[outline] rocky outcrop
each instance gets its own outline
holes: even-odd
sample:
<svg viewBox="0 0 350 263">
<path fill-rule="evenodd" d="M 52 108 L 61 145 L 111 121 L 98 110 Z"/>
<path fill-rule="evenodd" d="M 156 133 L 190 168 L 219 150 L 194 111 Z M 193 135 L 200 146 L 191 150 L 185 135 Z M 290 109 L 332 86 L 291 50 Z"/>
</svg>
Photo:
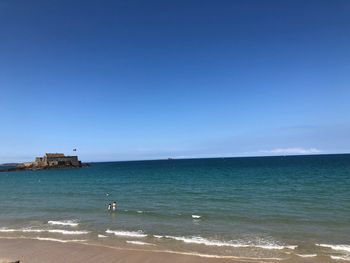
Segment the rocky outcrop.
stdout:
<svg viewBox="0 0 350 263">
<path fill-rule="evenodd" d="M 64 154 L 56 153 L 46 153 L 44 157 L 36 157 L 35 161 L 33 162 L 27 162 L 19 164 L 15 167 L 2 169 L 0 171 L 5 172 L 17 171 L 32 170 L 56 169 L 61 168 L 79 168 L 88 166 L 88 164 L 84 164 L 80 161 L 79 160 L 77 156 L 65 156 Z"/>
</svg>

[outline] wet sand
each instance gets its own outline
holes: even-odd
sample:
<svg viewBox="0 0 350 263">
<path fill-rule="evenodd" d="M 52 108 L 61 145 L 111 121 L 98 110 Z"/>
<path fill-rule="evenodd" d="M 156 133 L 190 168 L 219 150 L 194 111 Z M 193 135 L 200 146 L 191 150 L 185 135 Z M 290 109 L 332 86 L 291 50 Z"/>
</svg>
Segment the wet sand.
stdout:
<svg viewBox="0 0 350 263">
<path fill-rule="evenodd" d="M 142 262 L 151 263 L 161 263 L 165 262 L 170 263 L 243 263 L 312 263 L 326 263 L 335 262 L 328 257 L 306 258 L 299 258 L 291 257 L 283 260 L 255 258 L 242 258 L 230 256 L 226 258 L 212 256 L 203 254 L 197 255 L 191 253 L 160 250 L 150 250 L 134 247 L 114 247 L 88 243 L 75 243 L 71 242 L 63 243 L 52 241 L 47 241 L 23 238 L 0 238 L 0 263 L 7 263 L 19 261 L 22 263 L 111 263 L 121 262 L 126 263 L 137 263 Z"/>
<path fill-rule="evenodd" d="M 163 262 L 190 263 L 199 263 L 252 262 L 256 261 L 232 259 L 213 258 L 209 258 L 192 255 L 187 255 L 157 251 L 148 251 L 140 249 L 107 247 L 75 243 L 60 243 L 56 242 L 22 239 L 0 239 L 0 262 L 9 262 L 18 260 L 22 263 L 60 263 L 64 262 L 75 263 L 97 263 L 95 262 L 104 263 L 123 262 L 127 263 L 146 262 L 159 263 Z"/>
</svg>

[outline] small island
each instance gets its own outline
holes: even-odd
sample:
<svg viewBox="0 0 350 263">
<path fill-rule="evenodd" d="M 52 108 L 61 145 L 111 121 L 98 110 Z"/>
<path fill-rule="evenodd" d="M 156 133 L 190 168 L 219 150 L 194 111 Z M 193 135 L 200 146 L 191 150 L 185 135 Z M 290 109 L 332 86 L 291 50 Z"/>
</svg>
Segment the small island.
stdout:
<svg viewBox="0 0 350 263">
<path fill-rule="evenodd" d="M 78 158 L 78 156 L 66 156 L 62 153 L 46 153 L 45 156 L 41 157 L 36 157 L 34 162 L 27 162 L 18 164 L 16 167 L 9 168 L 0 170 L 0 171 L 5 172 L 13 171 L 32 170 L 54 169 L 61 168 L 80 168 L 86 166 L 87 166 L 87 164 L 83 164 Z"/>
</svg>

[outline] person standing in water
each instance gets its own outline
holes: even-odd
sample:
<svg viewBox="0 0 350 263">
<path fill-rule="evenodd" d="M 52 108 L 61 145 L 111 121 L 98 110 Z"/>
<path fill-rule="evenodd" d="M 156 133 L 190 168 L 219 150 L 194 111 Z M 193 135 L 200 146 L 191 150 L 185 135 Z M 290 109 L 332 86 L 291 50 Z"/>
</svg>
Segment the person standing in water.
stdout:
<svg viewBox="0 0 350 263">
<path fill-rule="evenodd" d="M 113 202 L 112 207 L 112 211 L 116 211 L 117 207 L 117 206 L 116 202 Z"/>
<path fill-rule="evenodd" d="M 107 208 L 109 211 L 112 210 L 112 205 L 110 204 L 108 204 L 108 208 Z"/>
</svg>

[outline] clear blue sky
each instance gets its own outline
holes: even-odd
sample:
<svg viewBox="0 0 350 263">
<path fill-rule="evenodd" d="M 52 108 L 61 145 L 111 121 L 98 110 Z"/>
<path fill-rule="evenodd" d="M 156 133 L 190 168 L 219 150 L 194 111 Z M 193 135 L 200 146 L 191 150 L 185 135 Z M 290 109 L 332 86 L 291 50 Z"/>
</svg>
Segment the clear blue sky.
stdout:
<svg viewBox="0 0 350 263">
<path fill-rule="evenodd" d="M 147 159 L 175 157 L 237 156 L 312 153 L 335 153 L 350 152 L 350 1 L 276 1 L 190 1 L 34 1 L 0 0 L 0 162 L 31 160 L 34 156 L 49 152 L 63 152 L 70 154 L 75 147 L 84 161 Z"/>
</svg>

